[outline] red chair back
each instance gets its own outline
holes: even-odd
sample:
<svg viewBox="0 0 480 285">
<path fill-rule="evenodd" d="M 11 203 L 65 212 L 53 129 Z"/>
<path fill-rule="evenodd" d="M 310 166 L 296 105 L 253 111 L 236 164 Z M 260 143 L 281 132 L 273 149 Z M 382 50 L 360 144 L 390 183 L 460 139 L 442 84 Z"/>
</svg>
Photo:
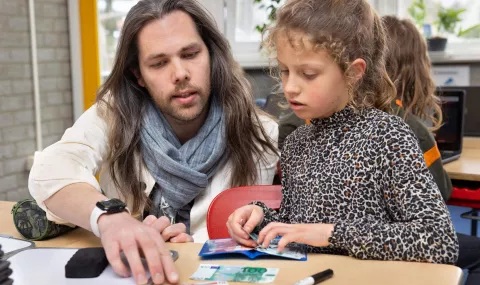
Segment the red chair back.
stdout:
<svg viewBox="0 0 480 285">
<path fill-rule="evenodd" d="M 450 199 L 447 202 L 448 205 L 451 205 L 471 208 L 476 209 L 480 209 L 480 189 L 472 189 L 457 187 L 454 186 L 453 189 Z"/>
<path fill-rule="evenodd" d="M 262 201 L 269 207 L 278 210 L 282 199 L 281 185 L 256 185 L 254 186 L 247 186 L 232 188 L 226 190 L 218 194 L 210 204 L 207 214 L 207 230 L 210 239 L 226 238 L 230 237 L 226 225 L 229 216 L 237 209 L 248 204 L 253 201 Z"/>
</svg>

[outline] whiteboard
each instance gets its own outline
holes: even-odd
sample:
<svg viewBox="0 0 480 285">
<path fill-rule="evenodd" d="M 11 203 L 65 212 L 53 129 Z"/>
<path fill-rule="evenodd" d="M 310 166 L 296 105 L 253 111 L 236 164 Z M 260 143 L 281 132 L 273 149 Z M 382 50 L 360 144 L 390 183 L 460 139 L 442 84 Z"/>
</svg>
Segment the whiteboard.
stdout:
<svg viewBox="0 0 480 285">
<path fill-rule="evenodd" d="M 53 285 L 84 285 L 82 284 L 97 285 L 113 284 L 118 285 L 135 285 L 136 283 L 133 277 L 125 278 L 120 277 L 115 273 L 110 265 L 106 268 L 100 276 L 96 278 L 70 279 L 65 278 L 65 265 L 78 249 L 54 248 L 35 248 L 22 251 L 8 259 L 11 263 L 10 268 L 14 271 L 10 277 L 13 280 L 15 285 Z M 149 278 L 148 270 L 147 272 L 147 278 Z"/>
</svg>

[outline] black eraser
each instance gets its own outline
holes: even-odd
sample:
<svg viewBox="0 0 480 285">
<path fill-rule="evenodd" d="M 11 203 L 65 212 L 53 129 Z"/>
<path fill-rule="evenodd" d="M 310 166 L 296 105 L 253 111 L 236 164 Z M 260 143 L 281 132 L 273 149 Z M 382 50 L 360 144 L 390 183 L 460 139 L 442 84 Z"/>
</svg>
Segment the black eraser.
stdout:
<svg viewBox="0 0 480 285">
<path fill-rule="evenodd" d="M 66 278 L 94 278 L 99 276 L 104 270 L 108 265 L 108 260 L 106 256 L 104 248 L 84 248 L 78 250 L 70 259 L 67 263 L 65 267 L 65 274 Z"/>
</svg>

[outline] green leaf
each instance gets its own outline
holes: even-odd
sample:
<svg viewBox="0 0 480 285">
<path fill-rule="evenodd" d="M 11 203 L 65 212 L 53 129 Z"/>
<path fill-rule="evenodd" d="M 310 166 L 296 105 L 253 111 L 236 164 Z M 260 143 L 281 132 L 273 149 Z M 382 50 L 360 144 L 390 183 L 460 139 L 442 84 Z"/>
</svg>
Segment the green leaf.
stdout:
<svg viewBox="0 0 480 285">
<path fill-rule="evenodd" d="M 438 20 L 436 23 L 439 32 L 445 32 L 453 34 L 455 33 L 455 30 L 458 24 L 461 20 L 460 15 L 466 11 L 465 9 L 445 8 L 441 6 L 440 7 L 437 14 Z"/>
<path fill-rule="evenodd" d="M 275 20 L 277 8 L 273 7 L 272 8 L 268 16 L 268 18 L 270 21 L 274 21 Z"/>
<path fill-rule="evenodd" d="M 271 22 L 275 20 L 276 18 L 276 13 L 279 6 L 279 4 L 284 0 L 270 0 L 269 3 L 264 3 L 267 1 L 263 0 L 253 0 L 253 3 L 260 4 L 258 9 L 265 10 L 267 17 L 267 21 L 261 25 L 256 26 L 255 29 L 260 32 L 263 32 L 269 24 Z"/>
<path fill-rule="evenodd" d="M 417 25 L 418 27 L 422 27 L 425 22 L 426 14 L 426 8 L 425 4 L 423 0 L 415 0 L 408 8 L 408 12 Z"/>
<path fill-rule="evenodd" d="M 257 25 L 255 28 L 258 32 L 263 33 L 265 30 L 267 26 L 266 24 L 262 24 L 264 25 L 259 26 L 261 25 Z"/>
<path fill-rule="evenodd" d="M 476 32 L 480 32 L 480 24 L 479 24 L 472 26 L 464 30 L 461 27 L 457 35 L 458 37 L 462 37 L 468 35 L 470 33 Z"/>
</svg>

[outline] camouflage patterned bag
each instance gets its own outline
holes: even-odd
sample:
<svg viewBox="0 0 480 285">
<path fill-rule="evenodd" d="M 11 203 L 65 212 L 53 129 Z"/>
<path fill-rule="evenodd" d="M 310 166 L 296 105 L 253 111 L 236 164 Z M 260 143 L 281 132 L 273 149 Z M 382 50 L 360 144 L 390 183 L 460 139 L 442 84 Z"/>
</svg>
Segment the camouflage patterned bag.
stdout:
<svg viewBox="0 0 480 285">
<path fill-rule="evenodd" d="M 52 238 L 67 232 L 73 229 L 72 227 L 65 225 L 57 224 L 47 219 L 46 214 L 37 204 L 35 200 L 28 199 L 17 202 L 13 207 L 11 212 L 13 216 L 14 224 L 20 234 L 27 239 L 32 240 L 42 240 Z"/>
</svg>

